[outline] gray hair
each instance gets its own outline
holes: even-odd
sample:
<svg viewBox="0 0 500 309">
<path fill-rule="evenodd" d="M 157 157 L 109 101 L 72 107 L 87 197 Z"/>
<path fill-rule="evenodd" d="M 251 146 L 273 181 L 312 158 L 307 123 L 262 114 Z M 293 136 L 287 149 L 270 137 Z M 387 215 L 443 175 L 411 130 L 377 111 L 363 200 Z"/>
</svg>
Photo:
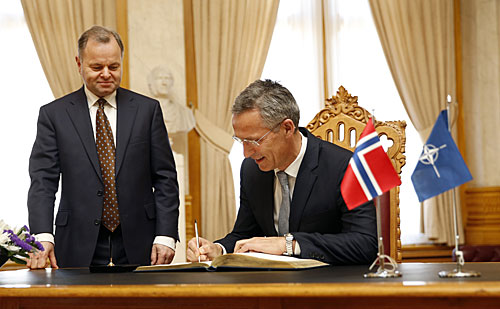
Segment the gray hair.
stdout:
<svg viewBox="0 0 500 309">
<path fill-rule="evenodd" d="M 293 96 L 288 89 L 276 82 L 268 80 L 257 80 L 252 83 L 238 95 L 232 107 L 232 113 L 237 115 L 250 110 L 257 109 L 259 112 L 265 126 L 270 129 L 273 128 L 286 119 L 291 119 L 297 130 L 300 117 L 300 110 Z"/>
<path fill-rule="evenodd" d="M 89 39 L 95 40 L 100 43 L 109 43 L 111 38 L 114 37 L 119 46 L 121 50 L 121 56 L 123 57 L 124 50 L 124 46 L 122 41 L 118 33 L 114 31 L 101 26 L 94 26 L 84 32 L 80 37 L 78 41 L 78 56 L 81 60 L 83 51 L 85 48 Z"/>
</svg>

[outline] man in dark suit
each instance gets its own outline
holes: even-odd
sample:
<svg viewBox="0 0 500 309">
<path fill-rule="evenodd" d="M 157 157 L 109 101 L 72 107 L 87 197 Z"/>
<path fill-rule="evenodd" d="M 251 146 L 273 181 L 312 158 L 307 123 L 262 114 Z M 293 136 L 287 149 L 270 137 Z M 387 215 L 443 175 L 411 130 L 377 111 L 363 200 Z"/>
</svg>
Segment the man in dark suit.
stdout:
<svg viewBox="0 0 500 309">
<path fill-rule="evenodd" d="M 27 266 L 31 268 L 45 268 L 48 258 L 52 267 L 76 267 L 108 264 L 111 256 L 116 264 L 151 264 L 170 263 L 174 256 L 175 244 L 178 239 L 178 219 L 179 195 L 175 165 L 159 103 L 160 102 L 119 87 L 122 74 L 123 44 L 118 34 L 103 27 L 95 26 L 83 33 L 78 42 L 78 54 L 76 61 L 84 83 L 82 88 L 40 108 L 37 129 L 37 135 L 30 159 L 31 184 L 28 197 L 29 222 L 31 230 L 43 244 L 45 250 L 31 255 Z M 59 207 L 55 220 L 56 231 L 53 237 L 55 194 L 58 190 L 60 176 L 62 181 L 62 189 Z"/>
<path fill-rule="evenodd" d="M 193 238 L 188 245 L 187 256 L 190 261 L 203 260 L 211 260 L 215 257 L 226 252 L 260 252 L 278 255 L 290 255 L 321 260 L 333 264 L 369 264 L 375 259 L 377 252 L 375 208 L 371 202 L 349 211 L 340 193 L 340 185 L 352 153 L 331 143 L 320 140 L 303 128 L 298 128 L 300 114 L 299 109 L 292 95 L 286 88 L 275 82 L 257 80 L 246 88 L 236 99 L 232 109 L 233 117 L 234 139 L 243 144 L 245 159 L 242 164 L 241 175 L 240 207 L 233 231 L 223 238 L 214 243 L 201 238 L 199 250 Z"/>
</svg>

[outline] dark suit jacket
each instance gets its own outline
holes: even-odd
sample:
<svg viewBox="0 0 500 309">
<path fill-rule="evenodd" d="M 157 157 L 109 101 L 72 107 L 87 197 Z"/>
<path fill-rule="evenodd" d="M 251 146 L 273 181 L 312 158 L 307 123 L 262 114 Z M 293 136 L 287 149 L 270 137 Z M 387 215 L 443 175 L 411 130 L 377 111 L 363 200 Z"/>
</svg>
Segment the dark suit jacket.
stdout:
<svg viewBox="0 0 500 309">
<path fill-rule="evenodd" d="M 37 134 L 30 159 L 29 169 L 31 180 L 31 185 L 28 195 L 29 225 L 33 233 L 53 233 L 55 193 L 58 190 L 60 175 L 62 179 L 62 189 L 59 207 L 56 217 L 55 248 L 56 257 L 60 267 L 89 266 L 93 256 L 99 231 L 103 204 L 103 185 L 90 115 L 86 96 L 83 88 L 41 107 L 37 127 Z M 178 219 L 179 193 L 175 165 L 160 107 L 157 101 L 122 88 L 118 88 L 116 96 L 117 105 L 116 144 L 116 181 L 120 218 L 125 250 L 130 263 L 139 264 L 149 264 L 152 244 L 156 235 L 169 236 L 178 240 Z"/>
<path fill-rule="evenodd" d="M 367 264 L 373 262 L 377 255 L 376 222 L 375 209 L 372 201 L 349 211 L 346 206 L 340 192 L 340 185 L 352 153 L 331 143 L 323 141 L 315 137 L 304 128 L 300 128 L 301 133 L 308 138 L 307 148 L 298 173 L 291 204 L 289 224 L 290 231 L 300 245 L 301 251 L 300 257 L 316 259 L 335 264 Z M 232 232 L 222 239 L 217 241 L 223 245 L 228 252 L 233 252 L 236 240 L 260 236 L 278 236 L 273 222 L 274 196 L 274 171 L 262 172 L 253 159 L 245 159 L 242 164 L 241 171 L 240 207 L 238 213 L 237 219 Z"/>
</svg>

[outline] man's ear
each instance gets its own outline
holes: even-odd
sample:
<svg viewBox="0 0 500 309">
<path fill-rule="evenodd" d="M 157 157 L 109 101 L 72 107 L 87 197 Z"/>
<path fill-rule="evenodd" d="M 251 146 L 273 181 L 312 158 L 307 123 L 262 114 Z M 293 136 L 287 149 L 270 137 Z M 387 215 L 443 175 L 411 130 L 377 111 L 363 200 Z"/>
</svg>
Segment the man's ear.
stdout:
<svg viewBox="0 0 500 309">
<path fill-rule="evenodd" d="M 75 58 L 78 68 L 79 73 L 81 74 L 81 62 L 79 57 L 77 56 L 75 56 Z"/>
<path fill-rule="evenodd" d="M 295 126 L 292 120 L 290 119 L 285 119 L 282 123 L 281 125 L 285 130 L 286 135 L 289 135 L 290 133 L 292 136 L 295 131 Z"/>
</svg>

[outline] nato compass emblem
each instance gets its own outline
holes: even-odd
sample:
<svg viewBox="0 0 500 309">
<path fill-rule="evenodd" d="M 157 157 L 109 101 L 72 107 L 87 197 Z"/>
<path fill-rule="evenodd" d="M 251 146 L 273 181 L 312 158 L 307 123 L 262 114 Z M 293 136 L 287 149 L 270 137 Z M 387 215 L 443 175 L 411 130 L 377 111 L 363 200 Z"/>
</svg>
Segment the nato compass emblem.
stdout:
<svg viewBox="0 0 500 309">
<path fill-rule="evenodd" d="M 435 163 L 436 163 L 439 156 L 439 150 L 440 150 L 446 147 L 446 144 L 440 145 L 442 146 L 437 147 L 431 144 L 425 144 L 423 148 L 423 152 L 419 159 L 419 161 L 423 164 L 428 165 L 432 165 L 433 168 L 438 178 L 440 178 L 440 175 L 438 170 L 436 167 Z"/>
</svg>

